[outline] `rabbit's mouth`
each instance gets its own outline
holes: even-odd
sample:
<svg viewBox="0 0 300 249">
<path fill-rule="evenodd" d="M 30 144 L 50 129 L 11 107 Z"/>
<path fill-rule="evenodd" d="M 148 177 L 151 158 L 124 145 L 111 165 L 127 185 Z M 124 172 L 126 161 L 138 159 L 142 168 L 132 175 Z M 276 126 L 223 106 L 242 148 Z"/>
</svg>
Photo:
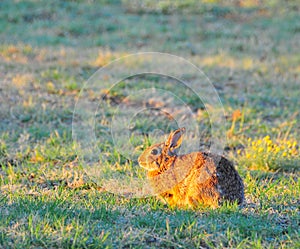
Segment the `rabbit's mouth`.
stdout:
<svg viewBox="0 0 300 249">
<path fill-rule="evenodd" d="M 150 162 L 151 161 L 144 161 L 138 160 L 138 162 L 140 166 L 148 171 L 154 171 L 159 169 L 160 167 L 160 166 L 158 162 L 154 160 Z"/>
</svg>

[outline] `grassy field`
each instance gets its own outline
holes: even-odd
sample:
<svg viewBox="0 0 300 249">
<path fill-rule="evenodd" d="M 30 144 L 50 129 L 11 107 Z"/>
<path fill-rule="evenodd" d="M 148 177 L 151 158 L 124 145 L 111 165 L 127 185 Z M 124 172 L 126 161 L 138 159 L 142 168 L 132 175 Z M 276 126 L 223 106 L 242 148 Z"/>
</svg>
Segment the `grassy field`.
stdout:
<svg viewBox="0 0 300 249">
<path fill-rule="evenodd" d="M 300 24 L 299 17 L 300 7 L 297 1 L 236 1 L 143 1 L 107 1 L 103 0 L 87 1 L 20 1 L 2 0 L 0 4 L 0 182 L 0 248 L 7 248 L 300 248 L 299 228 L 300 184 L 299 176 L 300 158 L 299 144 L 300 138 Z M 224 154 L 233 160 L 245 183 L 246 200 L 243 206 L 225 205 L 217 209 L 182 210 L 171 208 L 159 202 L 155 197 L 139 198 L 130 198 L 111 193 L 99 181 L 95 181 L 88 176 L 86 162 L 79 159 L 83 149 L 72 138 L 72 127 L 74 107 L 84 83 L 100 68 L 113 60 L 129 54 L 143 51 L 157 51 L 182 56 L 203 70 L 218 92 L 225 110 L 227 141 Z M 142 180 L 145 174 L 138 166 L 136 160 L 129 160 L 120 155 L 109 132 L 113 109 L 120 104 L 132 104 L 149 106 L 158 109 L 165 106 L 163 95 L 156 99 L 126 99 L 127 95 L 148 85 L 170 91 L 188 104 L 199 127 L 203 149 L 209 148 L 211 135 L 209 115 L 200 100 L 179 84 L 175 87 L 172 78 L 149 76 L 125 79 L 116 88 L 82 92 L 84 97 L 95 102 L 105 95 L 106 110 L 100 110 L 95 123 L 96 138 L 98 139 L 99 153 L 106 156 L 105 172 L 120 175 L 132 174 Z M 152 143 L 140 134 L 149 134 L 157 129 L 167 132 L 177 126 L 157 113 L 146 113 L 133 119 L 131 142 L 137 150 L 133 154 L 138 157 L 145 145 Z M 124 66 L 134 69 L 136 65 L 129 64 Z M 196 85 L 198 80 L 189 75 Z"/>
</svg>

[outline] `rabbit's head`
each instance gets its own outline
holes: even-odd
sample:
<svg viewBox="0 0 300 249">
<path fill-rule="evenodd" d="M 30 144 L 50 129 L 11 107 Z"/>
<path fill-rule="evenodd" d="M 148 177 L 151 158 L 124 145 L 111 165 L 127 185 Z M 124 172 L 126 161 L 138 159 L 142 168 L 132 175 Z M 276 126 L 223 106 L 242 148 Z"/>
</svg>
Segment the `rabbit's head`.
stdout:
<svg viewBox="0 0 300 249">
<path fill-rule="evenodd" d="M 182 136 L 185 131 L 185 128 L 181 128 L 172 132 L 171 132 L 167 140 L 163 143 L 156 144 L 151 146 L 144 151 L 138 159 L 139 165 L 149 171 L 159 171 L 161 172 L 167 170 L 175 159 L 177 155 L 176 153 L 176 149 L 181 146 L 182 140 Z"/>
</svg>

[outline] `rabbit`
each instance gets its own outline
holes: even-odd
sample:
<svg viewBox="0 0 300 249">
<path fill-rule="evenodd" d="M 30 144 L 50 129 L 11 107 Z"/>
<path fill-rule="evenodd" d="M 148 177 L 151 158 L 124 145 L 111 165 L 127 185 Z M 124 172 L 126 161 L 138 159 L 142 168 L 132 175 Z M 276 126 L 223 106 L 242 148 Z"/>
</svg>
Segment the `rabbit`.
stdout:
<svg viewBox="0 0 300 249">
<path fill-rule="evenodd" d="M 232 202 L 237 201 L 238 204 L 242 204 L 244 197 L 244 185 L 242 180 L 232 163 L 224 157 L 207 152 L 193 152 L 183 155 L 177 155 L 176 149 L 180 147 L 185 128 L 180 128 L 170 133 L 169 137 L 165 142 L 153 145 L 148 148 L 139 156 L 138 161 L 139 165 L 148 171 L 147 176 L 155 194 L 159 194 L 160 197 L 172 207 L 193 208 L 200 206 L 216 208 L 226 201 Z"/>
</svg>

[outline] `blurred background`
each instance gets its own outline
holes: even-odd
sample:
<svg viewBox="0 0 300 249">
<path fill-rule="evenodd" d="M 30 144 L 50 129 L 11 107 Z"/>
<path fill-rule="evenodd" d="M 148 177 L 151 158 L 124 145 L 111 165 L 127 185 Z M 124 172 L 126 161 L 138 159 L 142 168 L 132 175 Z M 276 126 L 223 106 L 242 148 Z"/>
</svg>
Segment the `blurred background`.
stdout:
<svg viewBox="0 0 300 249">
<path fill-rule="evenodd" d="M 284 139 L 290 136 L 299 139 L 299 95 L 299 32 L 300 28 L 299 15 L 299 4 L 295 1 L 257 0 L 235 1 L 196 1 L 192 0 L 180 1 L 107 1 L 103 0 L 87 1 L 4 1 L 0 3 L 0 30 L 1 116 L 0 128 L 2 140 L 6 147 L 15 153 L 29 144 L 48 138 L 56 133 L 70 138 L 72 118 L 76 98 L 85 81 L 100 68 L 115 59 L 132 53 L 150 51 L 171 53 L 183 57 L 202 69 L 212 82 L 218 93 L 224 106 L 228 121 L 229 149 L 244 149 L 247 138 L 270 135 Z M 199 122 L 204 121 L 202 130 L 206 131 L 209 120 L 202 103 L 182 90 L 180 98 L 192 107 Z M 109 102 L 119 103 L 124 97 L 123 91 L 129 85 L 124 83 L 117 88 L 106 92 Z M 100 94 L 89 92 L 90 98 L 96 97 Z M 160 83 L 167 81 L 163 79 L 154 79 Z M 142 80 L 136 80 L 140 85 Z"/>
</svg>

